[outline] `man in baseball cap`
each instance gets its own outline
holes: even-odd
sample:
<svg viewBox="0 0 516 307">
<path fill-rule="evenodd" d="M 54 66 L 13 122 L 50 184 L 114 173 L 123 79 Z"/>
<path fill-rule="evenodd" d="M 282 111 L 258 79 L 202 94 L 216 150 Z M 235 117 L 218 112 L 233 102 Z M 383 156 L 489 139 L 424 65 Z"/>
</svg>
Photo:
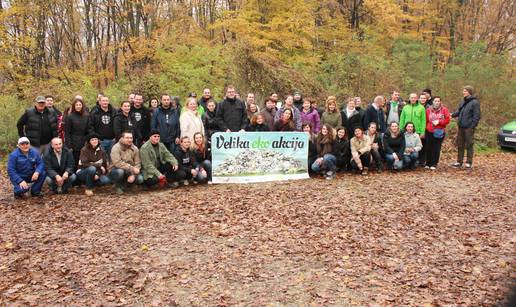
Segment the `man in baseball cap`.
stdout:
<svg viewBox="0 0 516 307">
<path fill-rule="evenodd" d="M 18 133 L 20 137 L 26 137 L 30 140 L 31 146 L 43 152 L 46 147 L 54 137 L 57 137 L 57 118 L 54 112 L 51 112 L 46 106 L 46 100 L 44 96 L 37 96 L 36 98 L 34 107 L 27 109 L 17 122 Z"/>
<path fill-rule="evenodd" d="M 31 143 L 27 137 L 20 137 L 17 143 L 18 147 L 9 155 L 7 169 L 8 175 L 10 180 L 13 185 L 14 195 L 15 198 L 25 198 L 29 196 L 29 191 L 32 196 L 37 197 L 41 196 L 41 189 L 46 176 L 44 164 L 39 153 L 33 148 L 31 148 Z"/>
</svg>

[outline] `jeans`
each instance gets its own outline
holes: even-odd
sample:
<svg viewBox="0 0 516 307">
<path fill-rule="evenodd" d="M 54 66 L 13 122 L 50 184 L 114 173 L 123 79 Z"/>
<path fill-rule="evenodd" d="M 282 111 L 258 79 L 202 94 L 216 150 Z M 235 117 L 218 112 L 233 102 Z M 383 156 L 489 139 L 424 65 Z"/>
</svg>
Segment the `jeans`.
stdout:
<svg viewBox="0 0 516 307">
<path fill-rule="evenodd" d="M 401 159 L 397 161 L 395 161 L 393 154 L 386 154 L 385 157 L 385 161 L 386 159 L 388 169 L 390 169 L 399 170 L 403 168 L 403 157 L 398 157 Z"/>
<path fill-rule="evenodd" d="M 442 138 L 435 138 L 432 133 L 427 131 L 426 133 L 426 137 L 427 141 L 426 140 L 427 152 L 427 166 L 431 167 L 435 167 L 438 165 L 440 157 L 442 142 L 443 144 L 444 137 Z"/>
<path fill-rule="evenodd" d="M 110 183 L 110 180 L 108 176 L 104 175 L 100 175 L 98 180 L 94 181 L 94 177 L 97 171 L 96 167 L 92 166 L 85 168 L 77 171 L 76 175 L 77 175 L 78 179 L 86 185 L 86 189 L 91 189 L 93 188 L 95 184 L 100 185 L 105 185 Z"/>
<path fill-rule="evenodd" d="M 198 181 L 202 181 L 208 179 L 206 180 L 211 180 L 212 177 L 211 174 L 212 165 L 210 160 L 205 160 L 201 162 L 196 169 L 198 170 L 201 168 L 205 170 L 207 174 L 207 178 L 202 178 L 204 179 Z"/>
<path fill-rule="evenodd" d="M 22 178 L 25 182 L 29 184 L 29 188 L 27 189 L 22 189 L 18 184 L 13 186 L 14 194 L 18 195 L 22 195 L 30 190 L 32 194 L 36 194 L 40 193 L 44 182 L 45 182 L 46 174 L 45 172 L 41 172 L 37 180 L 33 183 L 31 180 L 32 175 L 28 177 L 22 177 Z"/>
<path fill-rule="evenodd" d="M 418 154 L 419 156 L 418 158 L 419 164 L 421 167 L 425 166 L 427 158 L 427 144 L 426 133 L 424 138 L 421 138 L 422 148 L 419 152 Z"/>
<path fill-rule="evenodd" d="M 471 164 L 473 160 L 474 148 L 473 150 L 475 128 L 459 128 L 458 130 L 457 143 L 458 149 L 457 162 L 462 163 L 464 158 L 464 151 L 467 150 L 467 158 L 466 163 Z"/>
<path fill-rule="evenodd" d="M 111 150 L 114 144 L 114 140 L 112 139 L 105 139 L 106 140 L 102 140 L 100 143 L 101 148 L 103 149 L 107 156 L 110 161 L 110 156 Z"/>
<path fill-rule="evenodd" d="M 68 179 L 63 182 L 62 188 L 62 192 L 67 192 L 70 187 L 75 181 L 77 178 L 75 174 L 70 174 L 72 175 L 69 175 Z M 45 181 L 49 186 L 53 192 L 56 192 L 58 188 L 58 186 L 55 180 L 50 177 L 47 177 Z"/>
<path fill-rule="evenodd" d="M 403 163 L 406 168 L 414 169 L 416 166 L 416 164 L 418 161 L 419 154 L 416 151 L 408 154 L 404 154 L 403 157 Z"/>
<path fill-rule="evenodd" d="M 169 143 L 167 142 L 168 143 L 163 143 L 167 149 L 168 149 L 170 153 L 174 154 L 175 149 L 177 145 L 176 143 L 175 145 L 175 141 Z"/>
<path fill-rule="evenodd" d="M 123 169 L 117 168 L 113 168 L 115 169 L 112 169 L 109 175 L 110 178 L 113 183 L 118 187 L 119 187 L 126 184 L 127 183 L 127 179 L 131 174 L 127 171 Z M 143 181 L 143 176 L 141 173 L 137 175 L 136 176 L 134 183 L 138 184 L 142 184 L 144 180 Z"/>
<path fill-rule="evenodd" d="M 323 156 L 323 160 L 320 165 L 316 162 L 317 160 L 313 163 L 311 167 L 314 172 L 317 173 L 323 170 L 334 172 L 335 172 L 336 168 L 336 158 L 334 155 L 330 154 L 326 154 Z"/>
</svg>

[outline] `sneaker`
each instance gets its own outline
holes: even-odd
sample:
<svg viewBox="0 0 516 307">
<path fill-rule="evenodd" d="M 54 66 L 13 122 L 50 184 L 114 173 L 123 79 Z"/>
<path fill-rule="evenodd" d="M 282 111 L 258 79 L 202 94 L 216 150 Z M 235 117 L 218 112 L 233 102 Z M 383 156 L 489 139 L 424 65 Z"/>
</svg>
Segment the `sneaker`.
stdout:
<svg viewBox="0 0 516 307">
<path fill-rule="evenodd" d="M 471 169 L 472 168 L 472 164 L 468 163 L 467 163 L 463 166 L 467 169 Z"/>
<path fill-rule="evenodd" d="M 43 195 L 40 191 L 39 193 L 31 193 L 32 198 L 33 197 L 37 197 L 39 198 L 43 197 Z"/>
<path fill-rule="evenodd" d="M 58 186 L 56 190 L 57 194 L 62 194 L 63 192 L 63 190 L 61 186 Z"/>
<path fill-rule="evenodd" d="M 88 196 L 93 196 L 94 194 L 93 190 L 89 189 L 86 189 L 85 191 L 85 195 Z"/>
<path fill-rule="evenodd" d="M 183 184 L 184 186 L 188 186 L 189 185 L 189 181 L 187 180 L 183 180 Z"/>
<path fill-rule="evenodd" d="M 423 168 L 428 169 L 429 169 L 431 168 L 427 165 Z"/>
<path fill-rule="evenodd" d="M 124 191 L 122 187 L 116 187 L 116 194 L 120 195 L 124 194 Z"/>
<path fill-rule="evenodd" d="M 177 188 L 179 185 L 179 183 L 175 181 L 171 183 L 168 183 L 168 187 L 172 189 Z"/>
<path fill-rule="evenodd" d="M 431 170 L 436 170 L 436 167 L 435 166 L 431 166 L 430 169 Z"/>
<path fill-rule="evenodd" d="M 452 164 L 452 167 L 456 168 L 460 168 L 462 165 L 462 163 L 458 162 L 456 162 Z"/>
<path fill-rule="evenodd" d="M 197 180 L 193 180 L 193 184 L 195 185 L 199 183 L 198 182 Z"/>
<path fill-rule="evenodd" d="M 367 175 L 368 173 L 368 168 L 366 167 L 364 167 L 361 173 L 363 175 Z"/>
<path fill-rule="evenodd" d="M 209 185 L 213 184 L 211 180 L 210 180 L 206 183 Z"/>
<path fill-rule="evenodd" d="M 326 174 L 326 179 L 329 180 L 333 179 L 335 177 L 335 173 L 331 171 L 328 171 Z"/>
</svg>

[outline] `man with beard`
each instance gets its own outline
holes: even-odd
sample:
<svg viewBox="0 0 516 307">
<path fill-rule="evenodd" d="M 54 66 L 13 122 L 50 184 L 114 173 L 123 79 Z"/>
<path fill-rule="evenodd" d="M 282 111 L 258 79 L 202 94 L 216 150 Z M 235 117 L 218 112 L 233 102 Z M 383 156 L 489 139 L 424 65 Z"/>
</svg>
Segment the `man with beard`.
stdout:
<svg viewBox="0 0 516 307">
<path fill-rule="evenodd" d="M 150 123 L 151 117 L 149 109 L 143 105 L 143 98 L 141 94 L 135 94 L 133 104 L 130 111 L 135 122 L 134 125 L 134 129 L 139 131 L 139 136 L 140 134 L 142 139 L 135 144 L 139 147 L 149 138 L 150 128 Z"/>
</svg>

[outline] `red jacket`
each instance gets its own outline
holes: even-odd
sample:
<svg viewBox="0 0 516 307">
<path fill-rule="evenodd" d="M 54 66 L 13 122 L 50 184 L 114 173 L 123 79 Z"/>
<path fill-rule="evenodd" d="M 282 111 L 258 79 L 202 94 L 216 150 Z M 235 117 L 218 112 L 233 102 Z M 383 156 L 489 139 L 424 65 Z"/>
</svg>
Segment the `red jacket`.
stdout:
<svg viewBox="0 0 516 307">
<path fill-rule="evenodd" d="M 433 133 L 435 128 L 441 129 L 445 129 L 448 124 L 449 124 L 451 117 L 449 112 L 447 108 L 443 106 L 442 106 L 437 110 L 436 111 L 433 107 L 429 107 L 426 111 L 426 131 Z M 435 120 L 439 120 L 439 121 L 438 125 L 434 126 L 432 122 Z"/>
</svg>

